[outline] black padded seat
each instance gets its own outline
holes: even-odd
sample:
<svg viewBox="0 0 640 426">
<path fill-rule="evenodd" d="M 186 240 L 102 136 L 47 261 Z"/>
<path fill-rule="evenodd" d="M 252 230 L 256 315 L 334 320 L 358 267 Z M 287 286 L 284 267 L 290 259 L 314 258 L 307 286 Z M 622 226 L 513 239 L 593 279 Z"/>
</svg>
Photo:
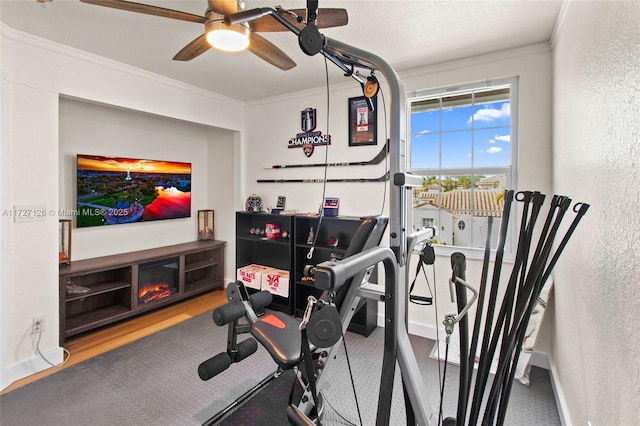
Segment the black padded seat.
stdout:
<svg viewBox="0 0 640 426">
<path fill-rule="evenodd" d="M 298 364 L 301 358 L 301 332 L 299 329 L 300 321 L 295 318 L 280 312 L 272 312 L 265 315 L 252 325 L 251 334 L 262 346 L 266 348 L 276 363 L 282 368 L 286 370 L 291 368 Z"/>
</svg>

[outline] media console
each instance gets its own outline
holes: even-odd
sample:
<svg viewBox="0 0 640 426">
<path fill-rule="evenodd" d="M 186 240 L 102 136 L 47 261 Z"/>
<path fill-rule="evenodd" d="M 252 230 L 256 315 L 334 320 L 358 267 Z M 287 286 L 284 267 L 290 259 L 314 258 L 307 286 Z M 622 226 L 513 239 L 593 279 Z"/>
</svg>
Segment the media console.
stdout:
<svg viewBox="0 0 640 426">
<path fill-rule="evenodd" d="M 61 265 L 59 273 L 60 301 L 60 346 L 69 337 L 175 302 L 194 295 L 224 287 L 224 252 L 225 242 L 213 240 L 191 242 L 151 249 L 76 261 L 68 265 Z"/>
</svg>

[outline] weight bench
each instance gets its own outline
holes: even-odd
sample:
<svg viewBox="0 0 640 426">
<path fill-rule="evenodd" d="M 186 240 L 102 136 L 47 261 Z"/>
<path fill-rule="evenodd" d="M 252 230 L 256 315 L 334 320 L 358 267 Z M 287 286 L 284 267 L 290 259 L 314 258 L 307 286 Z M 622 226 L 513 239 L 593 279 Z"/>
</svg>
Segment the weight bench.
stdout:
<svg viewBox="0 0 640 426">
<path fill-rule="evenodd" d="M 272 294 L 265 290 L 249 295 L 241 282 L 231 283 L 227 286 L 228 303 L 212 311 L 214 323 L 219 326 L 228 325 L 227 350 L 201 363 L 197 370 L 202 380 L 208 380 L 225 370 L 233 363 L 239 362 L 256 352 L 258 342 L 264 347 L 278 366 L 278 373 L 264 380 L 246 394 L 246 398 L 238 400 L 212 418 L 205 424 L 214 424 L 258 391 L 281 372 L 304 365 L 298 369 L 304 394 L 299 405 L 291 404 L 287 409 L 287 416 L 291 424 L 298 425 L 316 424 L 309 417 L 318 418 L 322 415 L 321 396 L 316 395 L 315 388 L 333 348 L 343 335 L 355 313 L 366 301 L 357 295 L 358 288 L 366 283 L 374 268 L 370 266 L 331 288 L 325 281 L 315 283 L 323 292 L 317 300 L 312 300 L 302 320 L 278 311 L 268 312 L 259 317 L 256 313 L 261 311 L 272 302 Z M 380 215 L 365 218 L 355 233 L 341 262 L 356 254 L 378 247 L 388 223 L 388 218 Z M 250 333 L 252 337 L 238 342 L 238 334 Z M 313 276 L 315 265 L 311 265 L 304 270 Z M 243 316 L 247 322 L 238 322 Z"/>
</svg>

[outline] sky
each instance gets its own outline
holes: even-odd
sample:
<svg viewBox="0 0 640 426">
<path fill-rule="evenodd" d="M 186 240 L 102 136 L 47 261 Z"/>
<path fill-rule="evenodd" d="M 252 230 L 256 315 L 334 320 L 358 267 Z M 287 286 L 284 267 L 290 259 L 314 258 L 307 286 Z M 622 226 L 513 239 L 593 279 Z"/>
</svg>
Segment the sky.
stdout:
<svg viewBox="0 0 640 426">
<path fill-rule="evenodd" d="M 123 172 L 158 173 L 181 174 L 191 174 L 191 163 L 185 163 L 166 161 L 149 160 L 113 157 L 106 157 L 83 155 L 78 155 L 78 170 L 95 170 L 115 172 Z"/>
<path fill-rule="evenodd" d="M 411 169 L 434 168 L 462 168 L 498 166 L 502 167 L 510 165 L 511 146 L 510 141 L 510 101 L 501 101 L 471 106 L 464 106 L 446 109 L 413 113 L 411 115 Z M 439 149 L 441 143 L 443 153 L 439 159 Z"/>
</svg>

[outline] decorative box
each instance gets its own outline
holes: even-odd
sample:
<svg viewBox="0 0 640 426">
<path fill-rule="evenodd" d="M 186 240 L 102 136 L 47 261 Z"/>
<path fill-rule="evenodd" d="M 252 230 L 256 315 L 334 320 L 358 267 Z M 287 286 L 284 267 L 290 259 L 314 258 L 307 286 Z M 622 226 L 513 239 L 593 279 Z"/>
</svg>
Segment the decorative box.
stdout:
<svg viewBox="0 0 640 426">
<path fill-rule="evenodd" d="M 281 234 L 279 224 L 267 223 L 265 225 L 265 237 L 271 239 L 277 239 L 281 237 Z"/>
<path fill-rule="evenodd" d="M 237 280 L 240 281 L 247 287 L 259 290 L 261 290 L 262 281 L 262 277 L 264 273 L 271 271 L 273 268 L 266 266 L 255 264 L 251 264 L 237 269 Z"/>
<path fill-rule="evenodd" d="M 262 273 L 262 282 L 261 286 L 262 290 L 267 290 L 273 294 L 286 298 L 288 298 L 289 293 L 290 275 L 289 271 L 277 269 L 273 269 Z"/>
</svg>

